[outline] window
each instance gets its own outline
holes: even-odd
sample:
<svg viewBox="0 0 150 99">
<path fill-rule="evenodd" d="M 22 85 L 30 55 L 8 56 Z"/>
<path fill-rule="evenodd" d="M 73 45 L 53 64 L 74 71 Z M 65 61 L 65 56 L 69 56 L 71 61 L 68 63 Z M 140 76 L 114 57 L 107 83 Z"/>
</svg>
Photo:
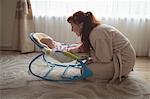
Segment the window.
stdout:
<svg viewBox="0 0 150 99">
<path fill-rule="evenodd" d="M 33 12 L 34 16 L 66 16 L 70 15 L 75 12 L 79 10 L 85 11 L 92 11 L 96 16 L 103 17 L 150 17 L 150 0 L 31 0 Z"/>
</svg>

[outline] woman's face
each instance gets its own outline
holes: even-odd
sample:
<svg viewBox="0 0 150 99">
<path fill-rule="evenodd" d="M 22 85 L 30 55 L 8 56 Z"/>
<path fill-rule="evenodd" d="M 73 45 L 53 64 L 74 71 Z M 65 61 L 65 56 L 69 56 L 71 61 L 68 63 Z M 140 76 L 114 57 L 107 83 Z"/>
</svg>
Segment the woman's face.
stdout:
<svg viewBox="0 0 150 99">
<path fill-rule="evenodd" d="M 80 36 L 81 35 L 82 23 L 78 24 L 76 24 L 73 22 L 71 22 L 72 31 L 76 33 L 77 36 Z"/>
</svg>

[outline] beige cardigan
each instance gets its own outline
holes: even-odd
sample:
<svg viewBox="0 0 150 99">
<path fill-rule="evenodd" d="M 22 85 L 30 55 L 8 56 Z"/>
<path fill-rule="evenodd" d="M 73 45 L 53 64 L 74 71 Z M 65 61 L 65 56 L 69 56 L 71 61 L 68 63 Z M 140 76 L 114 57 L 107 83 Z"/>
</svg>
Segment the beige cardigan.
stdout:
<svg viewBox="0 0 150 99">
<path fill-rule="evenodd" d="M 128 39 L 119 31 L 113 27 L 108 25 L 102 24 L 93 29 L 89 37 L 91 45 L 93 46 L 94 50 L 91 50 L 91 55 L 95 64 L 96 63 L 106 64 L 113 61 L 114 73 L 112 80 L 113 81 L 119 77 L 121 81 L 121 77 L 127 75 L 132 69 L 134 65 L 135 61 L 135 52 Z M 124 67 L 126 68 L 123 68 Z"/>
</svg>

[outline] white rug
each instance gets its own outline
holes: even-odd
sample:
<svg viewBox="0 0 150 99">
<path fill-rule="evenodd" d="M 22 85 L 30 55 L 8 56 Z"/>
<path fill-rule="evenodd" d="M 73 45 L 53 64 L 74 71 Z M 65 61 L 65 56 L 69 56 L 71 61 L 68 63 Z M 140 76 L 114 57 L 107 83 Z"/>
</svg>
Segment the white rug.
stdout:
<svg viewBox="0 0 150 99">
<path fill-rule="evenodd" d="M 115 83 L 109 84 L 106 82 L 97 80 L 93 82 L 85 81 L 78 81 L 66 83 L 60 83 L 54 82 L 44 81 L 33 76 L 28 74 L 28 66 L 30 62 L 37 54 L 33 53 L 32 54 L 14 55 L 0 55 L 0 99 L 150 99 L 150 85 L 145 81 L 144 80 L 142 76 L 135 71 L 130 74 L 128 78 L 124 79 L 123 80 L 122 82 L 116 81 Z"/>
</svg>

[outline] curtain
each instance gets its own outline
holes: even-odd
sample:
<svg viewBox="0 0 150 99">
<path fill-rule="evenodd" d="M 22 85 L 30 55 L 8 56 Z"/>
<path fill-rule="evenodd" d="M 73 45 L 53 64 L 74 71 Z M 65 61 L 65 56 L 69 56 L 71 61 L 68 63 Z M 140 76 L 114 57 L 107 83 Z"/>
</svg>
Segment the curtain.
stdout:
<svg viewBox="0 0 150 99">
<path fill-rule="evenodd" d="M 30 39 L 29 37 L 29 33 L 34 32 L 34 25 L 32 11 L 31 7 L 30 0 L 18 0 L 16 6 L 16 12 L 14 26 L 14 31 L 15 31 L 13 36 L 14 40 L 13 45 L 14 48 L 12 48 L 18 50 L 22 53 L 25 53 L 34 51 L 34 45 Z"/>
<path fill-rule="evenodd" d="M 136 52 L 136 55 L 139 56 L 148 56 L 150 57 L 148 53 L 150 53 L 150 27 L 149 29 L 150 25 L 150 20 L 146 18 L 119 18 L 102 18 L 102 21 L 105 23 L 110 24 L 118 28 L 130 41 L 134 48 Z"/>
<path fill-rule="evenodd" d="M 68 43 L 78 42 L 79 40 L 73 32 L 71 32 L 71 28 L 69 24 L 68 24 L 66 20 L 68 16 L 72 15 L 75 12 L 80 10 L 83 11 L 90 11 L 100 20 L 104 23 L 112 25 L 116 27 L 117 28 L 128 37 L 136 51 L 137 56 L 150 56 L 150 39 L 149 41 L 150 35 L 150 1 L 148 0 L 43 0 L 32 0 L 33 13 L 35 22 L 35 31 L 38 32 L 43 32 L 54 38 L 56 40 L 62 42 Z"/>
</svg>

